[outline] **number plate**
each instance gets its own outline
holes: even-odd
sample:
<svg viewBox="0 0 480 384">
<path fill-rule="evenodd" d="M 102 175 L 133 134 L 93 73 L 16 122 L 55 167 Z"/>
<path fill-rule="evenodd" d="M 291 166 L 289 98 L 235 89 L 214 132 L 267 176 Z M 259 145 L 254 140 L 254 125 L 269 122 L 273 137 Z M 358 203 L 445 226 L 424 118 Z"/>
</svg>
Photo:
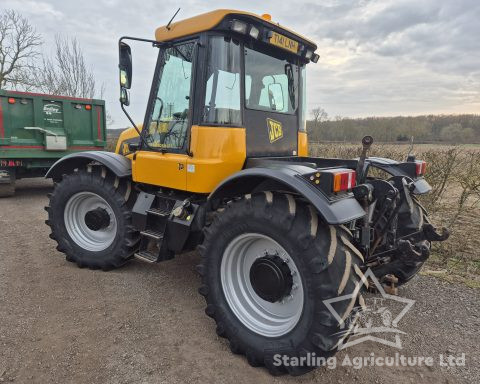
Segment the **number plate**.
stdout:
<svg viewBox="0 0 480 384">
<path fill-rule="evenodd" d="M 299 45 L 297 41 L 287 38 L 287 37 L 275 32 L 272 32 L 272 36 L 271 36 L 269 41 L 271 44 L 279 47 L 294 53 L 298 53 L 298 45 Z"/>
</svg>

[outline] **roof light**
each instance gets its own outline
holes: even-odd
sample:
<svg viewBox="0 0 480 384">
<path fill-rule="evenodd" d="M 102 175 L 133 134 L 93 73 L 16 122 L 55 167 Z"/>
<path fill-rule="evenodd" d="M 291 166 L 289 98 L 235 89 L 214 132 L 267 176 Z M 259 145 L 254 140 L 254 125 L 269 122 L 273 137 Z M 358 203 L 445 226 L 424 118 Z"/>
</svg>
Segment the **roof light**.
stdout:
<svg viewBox="0 0 480 384">
<path fill-rule="evenodd" d="M 262 16 L 261 16 L 264 20 L 271 21 L 271 19 L 272 19 L 270 14 L 262 14 Z"/>
<path fill-rule="evenodd" d="M 421 176 L 425 175 L 426 171 L 426 163 L 425 161 L 417 160 L 415 161 L 416 169 L 416 176 Z"/>
<path fill-rule="evenodd" d="M 313 63 L 317 63 L 320 57 L 318 54 L 314 53 L 312 56 L 311 60 Z"/>
<path fill-rule="evenodd" d="M 9 98 L 8 101 L 9 104 L 15 104 L 16 100 L 13 98 Z"/>
<path fill-rule="evenodd" d="M 86 106 L 85 104 L 85 109 L 87 110 L 91 110 L 92 108 L 92 106 L 87 104 Z"/>
<path fill-rule="evenodd" d="M 243 34 L 246 34 L 247 32 L 247 24 L 244 22 L 237 20 L 233 20 L 231 23 L 231 27 L 232 31 Z"/>
<path fill-rule="evenodd" d="M 259 29 L 254 26 L 251 26 L 249 33 L 250 36 L 255 39 L 258 39 L 259 35 Z"/>
</svg>

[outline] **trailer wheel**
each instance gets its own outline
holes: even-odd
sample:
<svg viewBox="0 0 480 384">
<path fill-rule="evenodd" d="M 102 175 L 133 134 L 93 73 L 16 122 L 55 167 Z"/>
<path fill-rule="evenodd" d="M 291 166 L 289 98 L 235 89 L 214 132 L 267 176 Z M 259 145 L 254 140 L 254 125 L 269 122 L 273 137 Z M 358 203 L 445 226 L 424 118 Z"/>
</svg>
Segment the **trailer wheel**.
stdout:
<svg viewBox="0 0 480 384">
<path fill-rule="evenodd" d="M 138 244 L 139 236 L 131 224 L 131 209 L 135 201 L 136 193 L 132 190 L 131 181 L 127 179 L 119 179 L 103 167 L 97 166 L 64 175 L 61 181 L 55 185 L 53 192 L 50 196 L 50 202 L 46 209 L 49 218 L 46 222 L 52 230 L 50 237 L 58 243 L 57 250 L 66 254 L 67 260 L 74 262 L 80 267 L 107 270 L 119 267 L 132 257 Z"/>
<path fill-rule="evenodd" d="M 15 182 L 10 182 L 12 183 L 8 183 L 0 184 L 0 198 L 7 197 L 11 197 L 15 195 Z"/>
<path fill-rule="evenodd" d="M 347 338 L 353 327 L 353 316 L 361 300 L 362 276 L 360 269 L 362 254 L 352 246 L 349 232 L 343 226 L 330 226 L 322 222 L 314 208 L 290 195 L 267 192 L 246 197 L 228 204 L 223 211 L 217 213 L 211 225 L 205 229 L 204 243 L 199 248 L 203 262 L 196 268 L 202 277 L 202 285 L 199 291 L 206 299 L 206 314 L 214 319 L 217 325 L 217 334 L 228 339 L 233 353 L 244 354 L 251 366 L 266 366 L 270 373 L 275 375 L 286 373 L 297 375 L 310 371 L 315 365 L 292 366 L 283 357 L 301 359 L 311 353 L 315 356 L 331 356 L 336 352 L 341 341 Z M 328 309 L 324 300 L 345 295 L 346 299 L 333 304 L 337 316 Z"/>
</svg>

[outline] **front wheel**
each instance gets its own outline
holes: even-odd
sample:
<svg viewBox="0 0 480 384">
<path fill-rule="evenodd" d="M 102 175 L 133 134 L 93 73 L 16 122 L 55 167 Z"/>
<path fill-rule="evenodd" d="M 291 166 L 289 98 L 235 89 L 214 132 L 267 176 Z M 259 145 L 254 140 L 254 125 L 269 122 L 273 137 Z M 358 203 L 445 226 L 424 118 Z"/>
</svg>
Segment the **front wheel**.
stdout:
<svg viewBox="0 0 480 384">
<path fill-rule="evenodd" d="M 109 172 L 103 167 L 98 166 L 80 170 L 64 176 L 60 182 L 56 184 L 50 198 L 49 206 L 46 207 L 48 218 L 46 222 L 52 230 L 50 237 L 58 243 L 57 250 L 66 254 L 67 260 L 74 262 L 80 267 L 108 270 L 121 266 L 133 255 L 139 236 L 131 224 L 131 211 L 136 195 L 131 186 L 131 181 L 127 179 L 120 179 Z"/>
<path fill-rule="evenodd" d="M 350 242 L 350 235 L 344 227 L 330 226 L 321 221 L 314 208 L 307 204 L 296 200 L 290 195 L 264 192 L 229 203 L 222 212 L 218 212 L 212 223 L 205 231 L 205 240 L 200 248 L 202 263 L 198 267 L 203 283 L 199 291 L 207 301 L 206 313 L 217 321 L 217 334 L 228 339 L 233 353 L 244 354 L 252 366 L 266 366 L 272 374 L 289 373 L 297 376 L 315 367 L 307 364 L 298 367 L 288 363 L 292 359 L 305 357 L 310 353 L 326 357 L 335 353 L 339 345 L 348 335 L 351 329 L 350 316 L 362 299 L 360 293 L 362 287 L 360 266 L 362 256 Z M 345 300 L 333 304 L 334 312 L 329 310 L 324 300 L 345 296 Z"/>
</svg>

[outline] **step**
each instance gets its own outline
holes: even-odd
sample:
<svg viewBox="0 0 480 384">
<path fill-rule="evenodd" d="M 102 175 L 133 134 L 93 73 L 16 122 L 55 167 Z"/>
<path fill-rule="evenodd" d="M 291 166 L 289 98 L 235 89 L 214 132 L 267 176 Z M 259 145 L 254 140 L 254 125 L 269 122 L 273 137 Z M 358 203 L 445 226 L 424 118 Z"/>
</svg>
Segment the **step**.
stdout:
<svg viewBox="0 0 480 384">
<path fill-rule="evenodd" d="M 154 231 L 152 230 L 144 230 L 146 231 L 142 231 L 139 233 L 143 236 L 149 237 L 158 241 L 162 240 L 164 235 L 163 233 Z"/>
<path fill-rule="evenodd" d="M 151 208 L 145 212 L 148 214 L 150 214 L 163 217 L 167 217 L 170 215 L 171 211 L 171 210 L 162 209 L 156 208 Z"/>
<path fill-rule="evenodd" d="M 134 254 L 134 255 L 136 258 L 149 263 L 153 263 L 157 262 L 158 258 L 158 256 L 153 254 L 153 253 L 146 251 L 140 251 Z"/>
</svg>

